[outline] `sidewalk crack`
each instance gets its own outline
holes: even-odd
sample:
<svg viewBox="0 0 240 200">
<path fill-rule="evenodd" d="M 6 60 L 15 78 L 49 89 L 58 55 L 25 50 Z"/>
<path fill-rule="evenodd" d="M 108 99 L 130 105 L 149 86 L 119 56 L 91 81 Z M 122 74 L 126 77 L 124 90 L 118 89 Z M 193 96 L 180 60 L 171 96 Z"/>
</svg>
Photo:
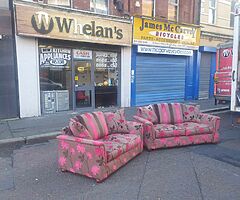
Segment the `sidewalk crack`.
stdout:
<svg viewBox="0 0 240 200">
<path fill-rule="evenodd" d="M 190 152 L 190 159 L 194 172 L 194 173 L 197 183 L 201 197 L 202 200 L 204 200 L 204 196 L 203 196 L 201 184 L 197 173 L 196 170 L 195 166 L 193 162 L 193 159 Z"/>
<path fill-rule="evenodd" d="M 11 128 L 8 121 L 7 120 L 7 125 L 12 138 L 14 138 L 14 136 Z"/>
<path fill-rule="evenodd" d="M 145 164 L 144 170 L 141 180 L 139 187 L 138 193 L 137 196 L 137 200 L 139 200 L 139 198 L 142 186 L 143 181 L 145 177 L 146 169 L 149 162 L 149 158 L 150 152 L 148 152 L 147 160 Z"/>
</svg>

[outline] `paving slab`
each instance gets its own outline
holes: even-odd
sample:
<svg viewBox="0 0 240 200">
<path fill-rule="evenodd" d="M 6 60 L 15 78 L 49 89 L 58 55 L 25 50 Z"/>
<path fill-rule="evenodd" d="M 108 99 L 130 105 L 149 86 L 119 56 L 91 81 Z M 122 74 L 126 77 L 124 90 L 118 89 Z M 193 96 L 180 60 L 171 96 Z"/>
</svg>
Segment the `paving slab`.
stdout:
<svg viewBox="0 0 240 200">
<path fill-rule="evenodd" d="M 149 156 L 149 160 L 147 165 L 139 199 L 146 200 L 158 199 L 161 200 L 177 200 L 181 199 L 190 200 L 195 200 L 201 199 L 201 195 L 197 180 L 192 165 L 189 152 L 185 151 L 185 149 L 180 149 L 176 149 L 164 150 L 160 150 L 152 151 Z"/>
<path fill-rule="evenodd" d="M 0 192 L 6 190 L 10 190 L 14 188 L 14 180 L 13 175 L 12 162 L 11 158 L 1 158 L 0 156 Z"/>
<path fill-rule="evenodd" d="M 12 135 L 10 130 L 9 129 L 8 122 L 4 121 L 6 122 L 0 122 L 0 140 L 3 139 L 7 139 L 12 138 Z"/>
</svg>

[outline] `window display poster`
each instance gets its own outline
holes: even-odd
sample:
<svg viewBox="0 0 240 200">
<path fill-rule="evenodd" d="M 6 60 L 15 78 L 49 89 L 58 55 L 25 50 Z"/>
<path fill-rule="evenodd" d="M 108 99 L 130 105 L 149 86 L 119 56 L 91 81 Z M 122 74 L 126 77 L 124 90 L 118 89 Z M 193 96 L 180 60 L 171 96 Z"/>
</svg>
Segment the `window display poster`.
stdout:
<svg viewBox="0 0 240 200">
<path fill-rule="evenodd" d="M 117 68 L 118 64 L 117 65 L 118 61 L 117 53 L 113 52 L 96 52 L 96 68 Z"/>
<path fill-rule="evenodd" d="M 71 54 L 71 49 L 62 48 L 48 47 L 42 47 L 38 50 L 40 51 L 39 60 L 40 67 L 44 67 L 59 68 L 70 68 Z"/>
<path fill-rule="evenodd" d="M 91 50 L 87 50 L 73 49 L 73 58 L 76 60 L 92 60 L 92 52 Z"/>
</svg>

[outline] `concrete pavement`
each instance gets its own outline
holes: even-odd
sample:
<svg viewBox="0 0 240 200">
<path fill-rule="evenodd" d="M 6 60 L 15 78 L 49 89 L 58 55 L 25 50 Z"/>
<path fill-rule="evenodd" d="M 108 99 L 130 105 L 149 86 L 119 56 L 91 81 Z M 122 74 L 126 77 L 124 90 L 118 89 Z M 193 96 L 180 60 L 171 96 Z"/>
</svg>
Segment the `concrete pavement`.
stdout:
<svg viewBox="0 0 240 200">
<path fill-rule="evenodd" d="M 145 151 L 115 173 L 102 183 L 98 184 L 93 180 L 79 175 L 75 175 L 67 172 L 63 173 L 58 170 L 57 165 L 57 143 L 55 139 L 51 141 L 39 144 L 7 147 L 0 147 L 0 200 L 24 200 L 28 199 L 45 200 L 96 200 L 104 200 L 108 199 L 119 200 L 177 200 L 181 199 L 192 200 L 240 200 L 240 128 L 231 126 L 230 113 L 218 114 L 222 119 L 220 133 L 221 141 L 218 145 L 213 144 L 193 146 L 154 151 L 150 152 Z"/>
<path fill-rule="evenodd" d="M 56 136 L 64 126 L 68 125 L 69 118 L 77 114 L 76 112 L 70 111 L 65 112 L 57 113 L 56 114 L 44 115 L 39 117 L 35 117 L 19 119 L 4 120 L 0 120 L 0 146 L 4 144 L 15 143 L 29 143 L 46 140 L 46 139 L 50 139 Z M 187 101 L 187 103 L 194 103 L 200 105 L 201 111 L 205 112 L 208 111 L 212 111 L 225 109 L 229 106 L 221 105 L 214 106 L 214 99 L 209 100 L 205 100 Z M 135 107 L 131 107 L 126 109 L 126 115 L 127 119 L 131 120 L 133 115 L 137 112 Z M 108 108 L 104 110 L 109 110 Z"/>
</svg>

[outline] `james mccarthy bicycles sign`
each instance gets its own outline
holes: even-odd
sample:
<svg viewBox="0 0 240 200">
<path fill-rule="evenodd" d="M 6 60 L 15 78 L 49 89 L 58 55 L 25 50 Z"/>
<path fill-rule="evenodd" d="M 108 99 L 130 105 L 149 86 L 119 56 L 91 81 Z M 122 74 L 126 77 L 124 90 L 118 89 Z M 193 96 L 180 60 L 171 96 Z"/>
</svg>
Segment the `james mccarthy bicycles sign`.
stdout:
<svg viewBox="0 0 240 200">
<path fill-rule="evenodd" d="M 78 41 L 85 41 L 94 43 L 115 44 L 120 44 L 124 46 L 131 46 L 131 30 L 132 30 L 130 22 L 121 22 L 113 20 L 100 18 L 96 16 L 79 13 L 70 13 L 66 11 L 62 10 L 49 9 L 38 6 L 34 6 L 19 4 L 15 5 L 16 12 L 17 30 L 17 34 L 20 35 L 32 36 L 36 37 L 51 38 Z"/>
<path fill-rule="evenodd" d="M 186 25 L 174 24 L 172 23 L 155 21 L 147 19 L 141 18 L 136 18 L 135 16 L 134 20 L 133 41 L 134 44 L 159 46 L 172 47 L 181 48 L 196 49 L 199 47 L 200 39 L 200 28 L 194 26 Z"/>
</svg>

